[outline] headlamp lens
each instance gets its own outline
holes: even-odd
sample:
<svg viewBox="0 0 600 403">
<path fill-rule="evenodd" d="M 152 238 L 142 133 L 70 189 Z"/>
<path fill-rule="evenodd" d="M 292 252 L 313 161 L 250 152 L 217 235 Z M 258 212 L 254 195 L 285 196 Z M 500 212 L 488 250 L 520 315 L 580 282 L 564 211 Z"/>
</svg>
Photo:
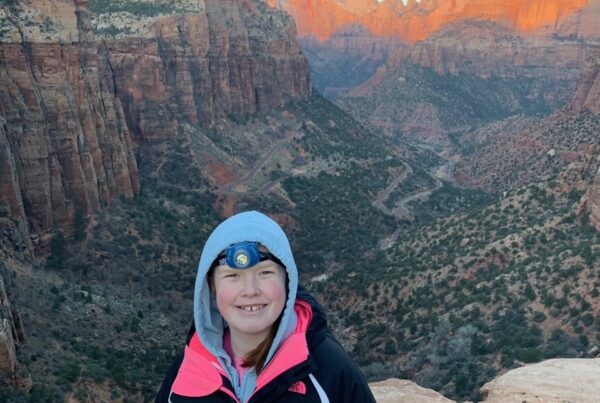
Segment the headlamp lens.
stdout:
<svg viewBox="0 0 600 403">
<path fill-rule="evenodd" d="M 235 257 L 235 266 L 238 267 L 246 267 L 250 261 L 249 255 L 243 250 L 239 250 L 241 251 L 238 251 Z"/>
</svg>

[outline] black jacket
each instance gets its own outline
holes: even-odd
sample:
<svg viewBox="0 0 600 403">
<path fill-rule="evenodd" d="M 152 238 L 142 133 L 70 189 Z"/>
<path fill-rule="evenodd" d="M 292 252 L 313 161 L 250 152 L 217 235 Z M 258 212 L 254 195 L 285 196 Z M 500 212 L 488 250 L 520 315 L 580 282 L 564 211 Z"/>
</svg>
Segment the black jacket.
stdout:
<svg viewBox="0 0 600 403">
<path fill-rule="evenodd" d="M 316 301 L 303 287 L 299 287 L 297 298 L 308 302 L 312 309 L 312 318 L 306 332 L 306 338 L 309 354 L 307 359 L 289 368 L 262 387 L 250 398 L 249 403 L 264 402 L 277 402 L 302 403 L 311 402 L 370 403 L 375 401 L 364 377 L 345 351 L 329 332 L 322 307 Z M 171 393 L 171 388 L 180 369 L 183 359 L 183 352 L 175 361 L 169 371 L 156 398 L 157 403 L 227 402 L 231 403 L 236 402 L 229 379 L 222 375 L 222 388 L 207 396 L 197 397 L 188 397 Z M 187 341 L 188 347 L 195 330 L 192 325 Z"/>
</svg>

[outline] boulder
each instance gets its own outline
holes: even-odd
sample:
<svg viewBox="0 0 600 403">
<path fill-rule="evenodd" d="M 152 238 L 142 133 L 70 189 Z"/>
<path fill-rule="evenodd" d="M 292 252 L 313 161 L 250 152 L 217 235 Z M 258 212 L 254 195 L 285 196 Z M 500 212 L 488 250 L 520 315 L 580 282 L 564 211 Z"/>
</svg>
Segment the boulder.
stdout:
<svg viewBox="0 0 600 403">
<path fill-rule="evenodd" d="M 424 388 L 411 381 L 391 378 L 384 381 L 372 383 L 369 385 L 378 403 L 395 403 L 399 402 L 408 403 L 449 403 L 454 401 L 446 398 L 437 392 L 430 389 Z"/>
<path fill-rule="evenodd" d="M 528 365 L 512 370 L 484 385 L 480 390 L 485 402 L 525 402 L 529 403 L 554 402 L 562 402 L 595 403 L 600 400 L 600 358 L 592 359 L 552 359 L 540 363 Z"/>
</svg>

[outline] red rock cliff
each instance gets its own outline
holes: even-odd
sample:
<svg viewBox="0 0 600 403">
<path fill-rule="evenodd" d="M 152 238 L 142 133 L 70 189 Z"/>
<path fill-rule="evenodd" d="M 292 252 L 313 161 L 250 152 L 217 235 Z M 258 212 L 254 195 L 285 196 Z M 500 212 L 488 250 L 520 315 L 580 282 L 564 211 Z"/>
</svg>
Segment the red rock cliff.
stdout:
<svg viewBox="0 0 600 403">
<path fill-rule="evenodd" d="M 580 112 L 586 110 L 596 114 L 600 114 L 600 47 L 592 50 L 584 65 L 575 93 L 571 100 L 570 109 L 576 112 Z M 592 168 L 596 170 L 594 178 L 582 200 L 584 209 L 589 215 L 590 219 L 590 223 L 600 230 L 600 149 L 596 146 L 596 155 L 592 162 Z"/>
<path fill-rule="evenodd" d="M 119 99 L 112 94 L 113 82 L 99 81 L 99 58 L 96 45 L 89 31 L 86 3 L 75 6 L 72 2 L 69 7 L 79 29 L 72 42 L 39 43 L 34 40 L 18 17 L 10 18 L 17 36 L 0 44 L 0 117 L 2 124 L 0 131 L 0 162 L 3 172 L 0 182 L 0 202 L 15 220 L 27 220 L 29 231 L 39 234 L 57 226 L 68 232 L 77 210 L 85 214 L 95 211 L 118 195 L 132 196 L 139 188 L 136 163 L 130 138 Z"/>
<path fill-rule="evenodd" d="M 406 6 L 400 1 L 354 0 L 350 1 L 332 0 L 267 0 L 273 7 L 282 2 L 284 8 L 294 16 L 300 36 L 315 35 L 322 40 L 327 38 L 347 24 L 358 23 L 368 28 L 373 34 L 398 36 L 409 43 L 426 38 L 433 32 L 450 22 L 465 19 L 481 19 L 499 22 L 510 28 L 523 32 L 534 32 L 539 31 L 583 34 L 598 37 L 599 30 L 593 19 L 581 18 L 571 20 L 569 24 L 560 24 L 564 20 L 596 0 L 423 0 L 418 3 L 413 0 L 409 0 Z"/>
<path fill-rule="evenodd" d="M 130 127 L 134 133 L 151 142 L 175 135 L 178 117 L 183 116 L 188 122 L 209 125 L 231 114 L 246 115 L 270 106 L 282 106 L 286 99 L 307 97 L 311 90 L 308 64 L 295 40 L 295 27 L 289 17 L 258 2 L 246 0 L 207 0 L 201 13 L 161 16 L 151 22 L 147 33 L 141 37 L 127 37 L 102 43 L 100 51 L 106 59 L 105 82 L 114 78 L 116 93 L 122 101 Z"/>
<path fill-rule="evenodd" d="M 575 111 L 579 111 L 586 109 L 595 113 L 600 113 L 600 47 L 592 50 L 587 58 L 582 70 L 575 93 L 571 100 L 570 108 Z"/>
<path fill-rule="evenodd" d="M 498 22 L 474 20 L 465 20 L 452 22 L 432 34 L 425 40 L 417 42 L 411 46 L 397 49 L 388 62 L 394 66 L 407 62 L 432 68 L 440 74 L 470 74 L 483 77 L 549 77 L 560 79 L 576 80 L 579 75 L 579 69 L 585 59 L 585 44 L 578 41 L 563 41 L 544 36 L 531 37 L 517 33 Z"/>
<path fill-rule="evenodd" d="M 135 142 L 154 142 L 176 135 L 180 122 L 209 126 L 231 114 L 245 115 L 267 107 L 283 105 L 286 99 L 307 97 L 311 90 L 308 64 L 295 41 L 295 28 L 291 18 L 257 0 L 209 0 L 192 3 L 192 11 L 143 18 L 130 14 L 129 20 L 123 20 L 122 13 L 90 15 L 88 0 L 56 0 L 50 4 L 40 0 L 28 0 L 0 10 L 5 23 L 0 34 L 0 183 L 0 208 L 33 234 L 43 234 L 57 226 L 69 232 L 77 210 L 86 214 L 97 210 L 118 195 L 133 196 L 139 189 L 137 166 L 133 151 Z"/>
</svg>

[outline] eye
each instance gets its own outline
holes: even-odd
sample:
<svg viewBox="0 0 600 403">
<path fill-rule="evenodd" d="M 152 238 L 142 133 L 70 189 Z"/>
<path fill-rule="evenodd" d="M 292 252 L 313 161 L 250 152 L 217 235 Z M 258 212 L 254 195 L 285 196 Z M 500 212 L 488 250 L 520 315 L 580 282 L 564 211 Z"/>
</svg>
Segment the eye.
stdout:
<svg viewBox="0 0 600 403">
<path fill-rule="evenodd" d="M 259 274 L 265 276 L 265 275 L 269 275 L 274 273 L 274 270 L 272 269 L 264 269 L 262 270 L 261 270 Z"/>
<path fill-rule="evenodd" d="M 237 273 L 227 273 L 223 275 L 223 278 L 229 278 L 233 279 L 239 277 L 239 274 Z"/>
</svg>

